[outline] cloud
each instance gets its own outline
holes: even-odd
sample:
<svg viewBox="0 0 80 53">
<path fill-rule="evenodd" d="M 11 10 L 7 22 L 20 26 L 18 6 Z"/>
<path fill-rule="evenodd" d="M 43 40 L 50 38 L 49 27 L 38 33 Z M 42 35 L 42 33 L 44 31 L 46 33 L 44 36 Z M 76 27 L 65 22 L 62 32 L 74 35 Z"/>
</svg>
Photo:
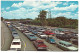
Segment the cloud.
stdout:
<svg viewBox="0 0 80 53">
<path fill-rule="evenodd" d="M 15 3 L 10 7 L 21 7 L 22 5 L 21 1 L 20 3 Z"/>
<path fill-rule="evenodd" d="M 9 10 L 10 8 L 11 7 L 7 7 L 6 10 Z"/>
<path fill-rule="evenodd" d="M 68 3 L 63 3 L 63 5 L 68 5 Z"/>
<path fill-rule="evenodd" d="M 70 6 L 62 7 L 55 7 L 52 9 L 50 10 L 57 10 L 64 11 L 62 10 L 68 11 L 72 11 L 76 10 L 77 7 L 78 9 L 78 5 L 74 4 L 76 5 L 71 4 Z"/>
<path fill-rule="evenodd" d="M 55 11 L 52 17 L 56 17 L 63 16 L 69 18 L 78 19 L 78 13 L 73 13 L 69 12 L 61 13 L 56 13 L 55 15 Z"/>
<path fill-rule="evenodd" d="M 4 8 L 1 8 L 1 10 L 4 10 Z"/>
<path fill-rule="evenodd" d="M 17 8 L 21 7 L 25 7 L 23 6 L 27 7 L 31 7 L 42 8 L 47 8 L 57 6 L 57 4 L 61 4 L 63 2 L 58 2 L 46 1 L 42 2 L 44 1 L 25 1 L 22 3 L 23 2 L 17 3 L 15 3 L 11 6 L 14 7 L 19 7 Z"/>
<path fill-rule="evenodd" d="M 32 18 L 33 20 L 36 16 L 37 18 L 37 15 L 40 13 L 33 11 L 32 11 L 29 13 L 27 9 L 23 8 L 19 8 L 19 9 L 7 12 L 5 11 L 3 15 L 2 13 L 2 16 L 8 19 L 19 19 L 24 18 L 22 19 L 28 18 Z"/>
<path fill-rule="evenodd" d="M 49 11 L 51 10 L 52 14 L 53 12 L 52 17 L 64 16 L 68 18 L 70 18 L 77 19 L 78 17 L 78 13 L 71 13 L 74 12 L 78 7 L 78 5 L 77 4 L 73 4 L 67 5 L 65 4 L 65 7 L 58 7 L 58 5 L 63 5 L 64 3 L 63 3 L 59 1 L 59 2 L 46 1 L 42 2 L 44 1 L 23 1 L 25 2 L 13 3 L 11 7 L 14 7 L 14 9 L 17 8 L 17 10 L 8 11 L 7 13 L 5 10 L 4 17 L 10 19 L 15 19 L 13 18 L 17 19 L 24 18 L 25 19 L 26 18 L 30 18 L 35 19 L 35 17 L 37 17 L 39 13 L 40 10 L 44 10 Z M 63 11 L 64 11 L 64 12 L 63 13 Z"/>
</svg>

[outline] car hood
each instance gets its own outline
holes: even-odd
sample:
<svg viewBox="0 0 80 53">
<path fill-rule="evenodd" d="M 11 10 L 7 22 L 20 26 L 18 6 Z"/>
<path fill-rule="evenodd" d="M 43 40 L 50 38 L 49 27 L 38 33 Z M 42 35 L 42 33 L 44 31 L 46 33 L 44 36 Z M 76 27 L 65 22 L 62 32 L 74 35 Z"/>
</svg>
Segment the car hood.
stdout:
<svg viewBox="0 0 80 53">
<path fill-rule="evenodd" d="M 66 48 L 69 48 L 67 49 L 74 50 L 78 50 L 78 48 L 71 46 Z"/>
</svg>

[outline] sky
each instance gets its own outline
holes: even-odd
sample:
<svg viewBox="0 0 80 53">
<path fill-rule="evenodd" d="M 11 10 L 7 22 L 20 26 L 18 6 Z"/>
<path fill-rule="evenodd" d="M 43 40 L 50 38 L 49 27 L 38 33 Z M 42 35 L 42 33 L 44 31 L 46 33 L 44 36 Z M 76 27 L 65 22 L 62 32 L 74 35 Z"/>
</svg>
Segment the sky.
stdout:
<svg viewBox="0 0 80 53">
<path fill-rule="evenodd" d="M 1 1 L 1 15 L 3 18 L 10 19 L 24 19 L 28 18 L 35 19 L 37 17 L 38 17 L 40 11 L 43 10 L 47 11 L 47 12 L 51 11 L 51 18 L 55 18 L 61 16 L 63 16 L 67 18 L 78 19 L 78 2 L 76 1 Z M 47 17 L 48 19 L 48 16 Z"/>
</svg>

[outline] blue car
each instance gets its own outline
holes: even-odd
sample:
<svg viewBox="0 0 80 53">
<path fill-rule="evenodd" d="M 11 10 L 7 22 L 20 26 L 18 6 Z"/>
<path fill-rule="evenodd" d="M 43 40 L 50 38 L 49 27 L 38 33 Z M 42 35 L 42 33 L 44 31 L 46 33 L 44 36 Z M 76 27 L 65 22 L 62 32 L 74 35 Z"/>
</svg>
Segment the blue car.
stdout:
<svg viewBox="0 0 80 53">
<path fill-rule="evenodd" d="M 33 34 L 28 34 L 27 37 L 31 40 L 37 40 L 37 37 Z"/>
<path fill-rule="evenodd" d="M 38 32 L 34 31 L 31 32 L 36 35 Z"/>
<path fill-rule="evenodd" d="M 55 39 L 54 41 L 53 37 L 46 37 L 46 41 L 50 43 L 55 43 Z"/>
</svg>

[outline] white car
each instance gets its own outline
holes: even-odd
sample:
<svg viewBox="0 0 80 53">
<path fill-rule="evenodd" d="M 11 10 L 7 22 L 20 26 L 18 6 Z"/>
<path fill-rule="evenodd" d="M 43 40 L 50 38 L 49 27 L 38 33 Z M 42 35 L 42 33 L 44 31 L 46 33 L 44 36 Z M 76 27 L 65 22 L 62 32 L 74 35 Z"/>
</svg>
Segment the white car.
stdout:
<svg viewBox="0 0 80 53">
<path fill-rule="evenodd" d="M 20 39 L 13 39 L 12 44 L 11 42 L 10 50 L 12 50 L 15 51 L 13 50 L 17 51 L 21 51 L 21 43 Z"/>
<path fill-rule="evenodd" d="M 29 31 L 24 31 L 23 33 L 26 35 L 30 33 Z"/>
<path fill-rule="evenodd" d="M 17 29 L 20 29 L 20 27 L 16 26 Z"/>
<path fill-rule="evenodd" d="M 46 38 L 48 36 L 46 34 L 42 33 L 37 35 L 41 38 Z"/>
</svg>

